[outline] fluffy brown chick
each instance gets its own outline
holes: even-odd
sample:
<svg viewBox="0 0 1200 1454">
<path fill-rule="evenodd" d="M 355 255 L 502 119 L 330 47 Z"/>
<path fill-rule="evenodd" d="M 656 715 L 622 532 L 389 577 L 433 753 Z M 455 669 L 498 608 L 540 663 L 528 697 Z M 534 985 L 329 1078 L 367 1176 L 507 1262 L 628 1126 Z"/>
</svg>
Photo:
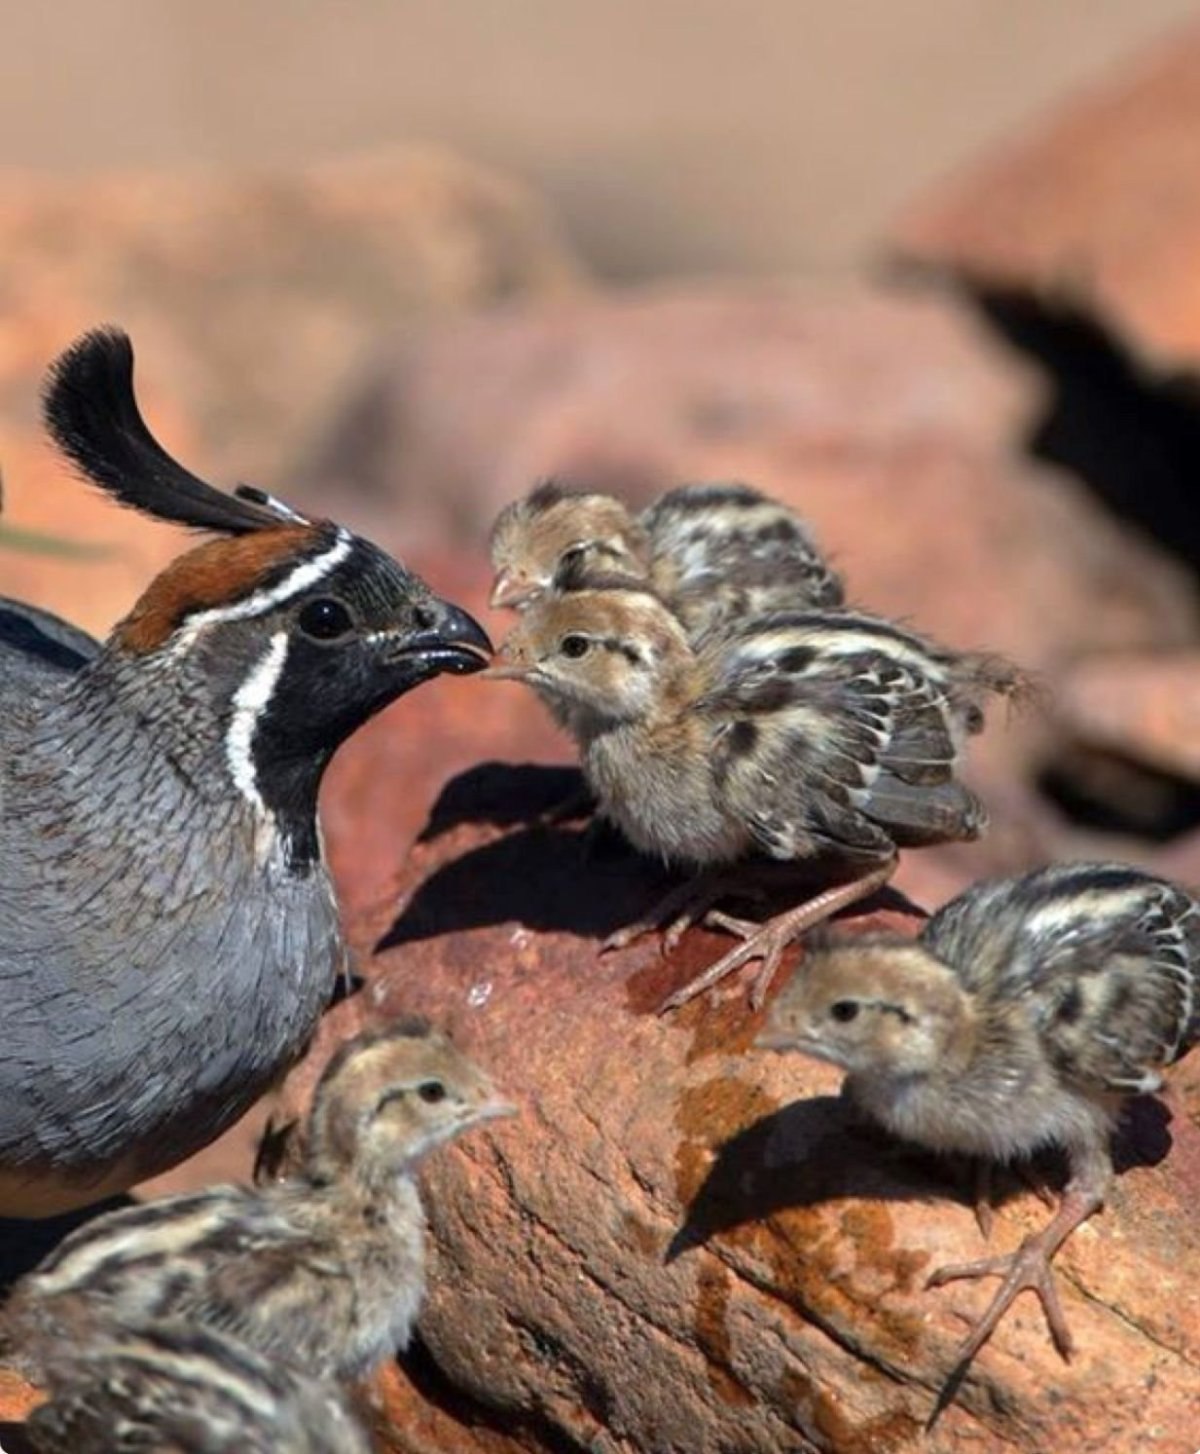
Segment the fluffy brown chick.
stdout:
<svg viewBox="0 0 1200 1454">
<path fill-rule="evenodd" d="M 586 589 L 546 594 L 529 606 L 486 675 L 523 681 L 542 697 L 578 743 L 582 768 L 602 811 L 637 848 L 674 866 L 708 872 L 704 881 L 672 896 L 671 905 L 711 903 L 729 888 L 730 871 L 750 860 L 822 860 L 847 881 L 760 926 L 718 915 L 714 920 L 746 940 L 663 1006 L 682 1003 L 750 958 L 765 960 L 752 994 L 760 1002 L 784 947 L 804 929 L 869 893 L 893 874 L 898 848 L 976 838 L 987 823 L 983 806 L 955 777 L 966 739 L 983 726 L 983 702 L 990 692 L 1014 690 L 1017 675 L 993 658 L 949 651 L 881 619 L 844 611 L 785 613 L 764 617 L 695 648 L 678 618 L 652 590 L 620 581 L 600 580 Z M 654 919 L 614 938 L 621 944 L 662 918 L 666 903 Z M 672 943 L 693 914 L 685 912 L 667 932 Z"/>
<path fill-rule="evenodd" d="M 429 1151 L 486 1120 L 514 1111 L 498 1097 L 491 1081 L 442 1035 L 408 1023 L 355 1037 L 334 1056 L 317 1085 L 309 1117 L 304 1170 L 299 1176 L 258 1189 L 227 1185 L 127 1208 L 97 1218 L 73 1234 L 17 1285 L 3 1316 L 4 1343 L 33 1376 L 58 1342 L 97 1337 L 100 1332 L 174 1319 L 213 1328 L 317 1378 L 362 1375 L 384 1357 L 405 1346 L 425 1289 L 424 1216 L 415 1178 L 416 1166 Z"/>
<path fill-rule="evenodd" d="M 693 642 L 752 616 L 772 611 L 841 606 L 844 588 L 799 517 L 789 507 L 742 483 L 689 484 L 670 491 L 635 517 L 614 497 L 595 493 L 572 493 L 552 481 L 504 508 L 493 527 L 491 546 L 495 575 L 491 605 L 523 608 L 544 591 L 567 584 L 581 585 L 597 575 L 619 574 L 653 587 L 680 618 Z"/>
<path fill-rule="evenodd" d="M 112 1333 L 96 1343 L 59 1345 L 44 1369 L 49 1400 L 34 1411 L 24 1428 L 38 1454 L 369 1454 L 369 1441 L 334 1385 L 313 1381 L 259 1355 L 238 1342 L 208 1330 L 175 1324 Z"/>
<path fill-rule="evenodd" d="M 1050 1261 L 1073 1230 L 1103 1206 L 1114 1173 L 1108 1143 L 1125 1099 L 1160 1088 L 1164 1070 L 1200 1038 L 1200 914 L 1196 900 L 1170 883 L 1119 863 L 1071 863 L 974 885 L 928 920 L 915 941 L 877 935 L 815 952 L 774 1003 L 760 1046 L 796 1050 L 843 1067 L 850 1099 L 893 1133 L 937 1151 L 965 1153 L 997 1162 L 1020 1160 L 1049 1145 L 1065 1148 L 1071 1173 L 1056 1216 L 1014 1253 L 934 1272 L 931 1286 L 962 1278 L 1001 1277 L 1001 1287 L 958 1354 L 954 1385 L 1022 1289 L 1038 1293 L 1057 1348 L 1067 1357 L 1073 1345 L 1050 1271 Z"/>
</svg>

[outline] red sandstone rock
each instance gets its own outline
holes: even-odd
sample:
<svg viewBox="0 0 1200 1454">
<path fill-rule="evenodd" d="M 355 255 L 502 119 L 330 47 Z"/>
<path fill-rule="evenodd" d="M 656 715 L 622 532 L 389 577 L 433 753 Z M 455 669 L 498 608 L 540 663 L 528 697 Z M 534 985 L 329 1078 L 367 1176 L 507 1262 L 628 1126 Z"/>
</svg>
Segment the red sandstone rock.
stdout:
<svg viewBox="0 0 1200 1454">
<path fill-rule="evenodd" d="M 1193 24 L 1092 91 L 1063 104 L 1047 118 L 919 201 L 897 227 L 894 240 L 902 256 L 993 284 L 1033 292 L 1049 302 L 1073 300 L 1115 326 L 1144 354 L 1167 364 L 1194 363 L 1200 353 L 1200 281 L 1194 261 L 1200 236 L 1200 175 L 1197 170 L 1195 140 L 1200 123 L 1200 30 Z"/>
<path fill-rule="evenodd" d="M 446 1025 L 522 1104 L 521 1118 L 430 1159 L 424 1180 L 436 1252 L 421 1333 L 447 1384 L 513 1428 L 592 1449 L 676 1450 L 979 1451 L 1140 1448 L 1147 1428 L 1163 1451 L 1191 1454 L 1200 1407 L 1200 1335 L 1188 1289 L 1200 1260 L 1200 1233 L 1190 1212 L 1200 1191 L 1200 1064 L 1179 1067 L 1169 1113 L 1149 1102 L 1140 1105 L 1122 1142 L 1123 1172 L 1109 1209 L 1071 1240 L 1059 1263 L 1064 1302 L 1081 1350 L 1069 1367 L 1052 1350 L 1036 1302 L 1023 1300 L 979 1359 L 958 1400 L 923 1444 L 921 1430 L 957 1345 L 988 1294 L 982 1285 L 925 1291 L 924 1278 L 938 1264 L 982 1255 L 964 1169 L 901 1146 L 847 1118 L 832 1070 L 751 1049 L 757 1024 L 738 985 L 667 1020 L 653 1014 L 660 999 L 722 947 L 718 937 L 695 931 L 669 961 L 650 942 L 601 958 L 596 938 L 635 911 L 652 888 L 646 868 L 615 850 L 584 863 L 576 831 L 463 823 L 418 846 L 403 867 L 393 899 L 354 920 L 362 948 L 378 947 L 365 992 L 336 1011 L 300 1081 L 308 1087 L 333 1043 L 372 1018 L 416 1011 Z M 480 819 L 536 810 L 536 782 L 502 768 L 475 782 Z M 1012 1187 L 992 1237 L 996 1248 L 1010 1247 L 1048 1215 L 1036 1198 Z M 847 931 L 917 921 L 878 910 L 847 923 Z M 401 1439 L 413 1405 L 393 1402 Z"/>
</svg>

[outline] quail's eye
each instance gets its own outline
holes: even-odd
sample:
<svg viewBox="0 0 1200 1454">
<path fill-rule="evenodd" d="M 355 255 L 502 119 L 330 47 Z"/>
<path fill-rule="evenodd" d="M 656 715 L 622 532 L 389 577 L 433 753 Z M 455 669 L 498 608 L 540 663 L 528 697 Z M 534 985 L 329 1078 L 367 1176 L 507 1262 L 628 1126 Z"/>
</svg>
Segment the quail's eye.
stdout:
<svg viewBox="0 0 1200 1454">
<path fill-rule="evenodd" d="M 842 1000 L 833 1003 L 830 1007 L 830 1014 L 832 1019 L 840 1023 L 848 1023 L 854 1020 L 859 1012 L 859 1004 L 852 1000 Z"/>
<path fill-rule="evenodd" d="M 576 563 L 583 558 L 587 548 L 583 542 L 573 544 L 564 550 L 560 557 L 560 562 L 565 565 Z"/>
<path fill-rule="evenodd" d="M 418 1085 L 417 1092 L 420 1098 L 427 1103 L 433 1104 L 443 1101 L 446 1096 L 446 1089 L 443 1083 L 437 1080 L 428 1080 Z"/>
<path fill-rule="evenodd" d="M 586 655 L 590 649 L 591 644 L 587 637 L 576 634 L 570 634 L 561 639 L 560 650 L 563 655 L 571 659 L 579 659 Z"/>
<path fill-rule="evenodd" d="M 331 641 L 350 633 L 354 626 L 353 618 L 345 605 L 333 598 L 317 598 L 304 606 L 299 613 L 297 620 L 301 631 L 311 638 L 323 641 Z"/>
</svg>

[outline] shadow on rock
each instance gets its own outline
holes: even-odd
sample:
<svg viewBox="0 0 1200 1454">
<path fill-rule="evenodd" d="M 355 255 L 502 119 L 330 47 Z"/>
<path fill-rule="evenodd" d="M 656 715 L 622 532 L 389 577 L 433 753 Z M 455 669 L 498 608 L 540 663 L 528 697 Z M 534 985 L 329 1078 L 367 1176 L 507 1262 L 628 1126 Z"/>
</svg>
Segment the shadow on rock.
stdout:
<svg viewBox="0 0 1200 1454">
<path fill-rule="evenodd" d="M 461 773 L 446 784 L 431 810 L 429 821 L 417 840 L 423 843 L 432 842 L 458 826 L 486 824 L 504 828 L 533 825 L 537 820 L 587 816 L 595 807 L 581 772 L 573 767 L 486 762 Z"/>
<path fill-rule="evenodd" d="M 1112 1149 L 1114 1167 L 1118 1175 L 1134 1167 L 1155 1166 L 1166 1158 L 1172 1146 L 1172 1138 L 1169 1128 L 1173 1114 L 1167 1105 L 1152 1096 L 1144 1095 L 1132 1100 L 1126 1107 L 1114 1139 Z"/>
<path fill-rule="evenodd" d="M 118 1196 L 97 1204 L 55 1217 L 33 1220 L 0 1218 L 0 1299 L 6 1296 L 15 1282 L 52 1252 L 68 1235 L 100 1215 L 135 1203 L 129 1196 Z"/>
<path fill-rule="evenodd" d="M 376 952 L 450 933 L 515 921 L 536 932 L 563 932 L 602 939 L 649 909 L 668 884 L 660 869 L 616 843 L 601 841 L 587 830 L 573 831 L 544 824 L 516 831 L 466 853 L 436 870 L 414 893 L 399 918 L 376 945 Z"/>
<path fill-rule="evenodd" d="M 946 1178 L 952 1164 L 902 1143 L 862 1118 L 844 1097 L 817 1096 L 792 1103 L 756 1121 L 723 1144 L 668 1248 L 667 1261 L 706 1243 L 713 1236 L 780 1211 L 842 1198 L 909 1200 L 957 1194 Z"/>
<path fill-rule="evenodd" d="M 791 1104 L 757 1121 L 722 1145 L 706 1177 L 687 1208 L 683 1222 L 668 1247 L 667 1262 L 707 1242 L 713 1236 L 782 1211 L 845 1198 L 882 1201 L 953 1200 L 974 1208 L 980 1163 L 969 1157 L 941 1156 L 897 1139 L 862 1117 L 845 1097 L 815 1096 Z M 1129 1109 L 1114 1140 L 1114 1162 L 1118 1175 L 1134 1166 L 1156 1165 L 1170 1151 L 1169 1109 L 1149 1096 L 1138 1098 Z M 1066 1159 L 1056 1150 L 1048 1150 L 1021 1167 L 991 1167 L 990 1204 L 995 1207 L 1028 1189 L 1057 1193 L 1067 1181 Z"/>
<path fill-rule="evenodd" d="M 636 853 L 615 829 L 596 819 L 572 828 L 551 819 L 562 806 L 587 808 L 582 776 L 574 769 L 489 763 L 460 774 L 442 792 L 418 841 L 430 844 L 462 825 L 486 824 L 515 831 L 467 851 L 436 869 L 414 892 L 398 919 L 376 944 L 375 953 L 454 932 L 515 922 L 536 933 L 567 933 L 600 940 L 651 912 L 677 879 L 659 863 Z M 763 861 L 746 874 L 746 888 L 732 884 L 720 904 L 739 905 L 752 901 L 755 917 L 783 909 L 829 886 L 820 865 Z M 919 912 L 899 891 L 887 886 L 854 911 L 891 907 L 902 912 Z"/>
<path fill-rule="evenodd" d="M 0 1449 L 6 1454 L 36 1454 L 35 1447 L 25 1434 L 23 1425 L 0 1422 Z"/>
</svg>

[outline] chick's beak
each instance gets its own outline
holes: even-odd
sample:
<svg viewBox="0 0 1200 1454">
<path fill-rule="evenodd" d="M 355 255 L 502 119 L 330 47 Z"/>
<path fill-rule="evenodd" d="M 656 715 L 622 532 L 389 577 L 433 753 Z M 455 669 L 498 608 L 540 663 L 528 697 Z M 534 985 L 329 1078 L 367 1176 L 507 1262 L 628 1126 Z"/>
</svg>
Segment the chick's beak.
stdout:
<svg viewBox="0 0 1200 1454">
<path fill-rule="evenodd" d="M 776 1051 L 783 1051 L 798 1048 L 801 1038 L 794 1031 L 790 1031 L 768 1024 L 756 1037 L 753 1043 L 755 1048 Z"/>
<path fill-rule="evenodd" d="M 480 1105 L 476 1113 L 476 1119 L 483 1121 L 510 1117 L 516 1115 L 519 1109 L 516 1104 L 497 1096 L 492 1096 Z"/>
<path fill-rule="evenodd" d="M 460 607 L 436 597 L 430 597 L 419 606 L 417 613 L 417 629 L 405 632 L 397 641 L 393 658 L 412 666 L 421 677 L 442 673 L 466 674 L 482 671 L 493 650 L 492 643 L 478 622 Z"/>
<path fill-rule="evenodd" d="M 529 675 L 530 669 L 525 665 L 519 662 L 505 660 L 497 658 L 492 664 L 479 673 L 482 678 L 492 680 L 523 680 Z"/>
<path fill-rule="evenodd" d="M 511 635 L 495 653 L 489 666 L 481 672 L 481 677 L 492 680 L 525 680 L 533 673 L 533 664 L 526 652 L 522 647 L 514 643 Z"/>
<path fill-rule="evenodd" d="M 507 570 L 501 570 L 495 578 L 488 604 L 493 608 L 517 608 L 525 604 L 536 594 L 537 586 L 526 577 L 515 574 Z"/>
</svg>

